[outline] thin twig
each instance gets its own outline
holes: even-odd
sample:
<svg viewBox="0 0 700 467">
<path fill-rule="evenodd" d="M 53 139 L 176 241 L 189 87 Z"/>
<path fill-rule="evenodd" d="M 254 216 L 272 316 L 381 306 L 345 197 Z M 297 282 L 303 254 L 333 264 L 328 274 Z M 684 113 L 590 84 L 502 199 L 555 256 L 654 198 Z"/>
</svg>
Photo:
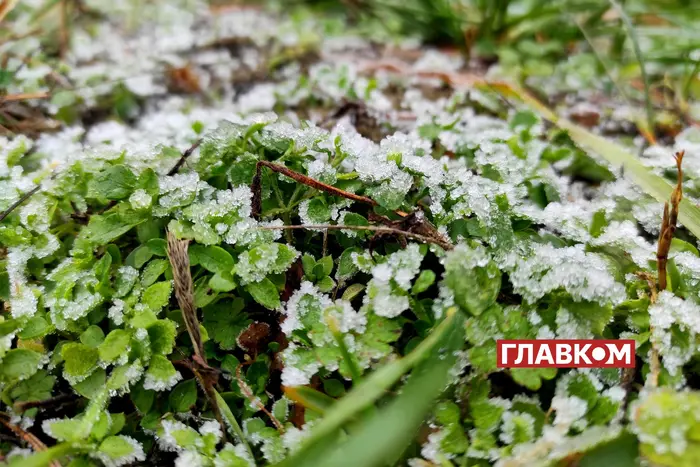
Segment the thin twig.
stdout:
<svg viewBox="0 0 700 467">
<path fill-rule="evenodd" d="M 38 438 L 33 434 L 10 422 L 9 418 L 5 413 L 0 416 L 0 423 L 29 445 L 30 445 L 35 452 L 43 451 L 47 449 L 47 446 Z M 54 460 L 49 465 L 52 467 L 62 467 L 59 462 Z"/>
<path fill-rule="evenodd" d="M 283 226 L 274 225 L 258 226 L 257 228 L 265 230 L 307 229 L 320 230 L 326 229 L 329 230 L 362 230 L 395 235 L 401 235 L 418 240 L 424 243 L 431 243 L 439 246 L 446 250 L 451 250 L 455 247 L 453 245 L 444 241 L 431 237 L 395 228 L 388 227 L 368 226 L 350 225 L 312 224 L 306 224 L 304 225 L 281 225 Z"/>
<path fill-rule="evenodd" d="M 351 200 L 360 202 L 374 207 L 380 204 L 370 198 L 345 191 L 330 185 L 326 184 L 279 164 L 272 163 L 268 161 L 259 161 L 256 165 L 256 172 L 251 185 L 251 190 L 253 194 L 252 205 L 252 214 L 255 218 L 260 216 L 262 208 L 262 197 L 261 170 L 264 165 L 274 171 L 282 174 L 309 187 Z M 403 235 L 410 234 L 415 238 L 425 239 L 430 238 L 429 243 L 436 243 L 447 249 L 452 249 L 453 246 L 450 241 L 437 230 L 425 217 L 422 211 L 416 211 L 409 213 L 398 210 L 391 211 L 402 219 L 398 221 L 393 221 L 383 216 L 376 216 L 378 220 L 392 228 L 396 226 L 402 226 L 398 229 Z"/>
<path fill-rule="evenodd" d="M 195 150 L 200 146 L 203 141 L 204 140 L 200 138 L 189 148 L 184 152 L 178 161 L 172 169 L 168 173 L 169 176 L 175 175 L 186 161 L 186 159 L 190 157 Z"/>
<path fill-rule="evenodd" d="M 280 434 L 284 434 L 285 430 L 283 426 L 275 416 L 271 413 L 254 393 L 244 380 L 241 374 L 241 369 L 244 364 L 242 363 L 236 367 L 236 377 L 239 388 L 244 396 L 261 411 L 267 415 L 280 433 Z"/>
<path fill-rule="evenodd" d="M 252 208 L 252 212 L 255 217 L 259 216 L 262 208 L 261 188 L 261 171 L 263 166 L 282 174 L 298 182 L 315 189 L 326 192 L 330 194 L 377 207 L 379 203 L 370 198 L 346 191 L 324 183 L 312 178 L 292 170 L 282 165 L 263 160 L 257 162 L 256 167 L 256 173 L 250 188 L 253 193 Z M 407 213 L 403 213 L 403 217 Z"/>
<path fill-rule="evenodd" d="M 33 408 L 42 408 L 57 405 L 61 405 L 66 402 L 78 400 L 74 394 L 61 394 L 44 400 L 22 401 L 15 402 L 13 405 L 13 410 L 18 414 Z"/>
<path fill-rule="evenodd" d="M 23 195 L 15 202 L 3 212 L 0 215 L 0 223 L 14 210 L 22 204 L 37 192 L 41 189 L 41 184 L 37 184 L 33 189 L 27 192 Z"/>
</svg>

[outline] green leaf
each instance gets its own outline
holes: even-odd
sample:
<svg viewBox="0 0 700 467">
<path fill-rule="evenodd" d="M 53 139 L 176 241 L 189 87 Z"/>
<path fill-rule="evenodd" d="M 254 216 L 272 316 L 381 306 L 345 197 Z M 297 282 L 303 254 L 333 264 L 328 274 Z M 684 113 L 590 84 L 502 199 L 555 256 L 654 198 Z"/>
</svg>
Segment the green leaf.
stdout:
<svg viewBox="0 0 700 467">
<path fill-rule="evenodd" d="M 204 276 L 195 281 L 194 286 L 195 302 L 196 308 L 204 308 L 215 300 L 218 294 L 218 292 L 210 288 L 208 282 L 209 282 L 208 277 Z"/>
<path fill-rule="evenodd" d="M 266 278 L 261 281 L 247 284 L 245 287 L 249 294 L 250 293 L 254 300 L 263 306 L 271 310 L 277 309 L 281 305 L 277 288 L 269 278 Z"/>
<path fill-rule="evenodd" d="M 99 358 L 104 362 L 111 363 L 119 359 L 127 353 L 131 337 L 129 333 L 122 329 L 115 329 L 109 333 L 102 343 L 98 346 Z"/>
<path fill-rule="evenodd" d="M 319 280 L 330 275 L 332 271 L 334 263 L 333 262 L 333 258 L 330 256 L 325 256 L 319 260 L 316 264 L 314 271 L 317 280 Z M 319 268 L 320 265 L 320 269 L 317 270 L 316 268 Z"/>
<path fill-rule="evenodd" d="M 62 347 L 61 351 L 61 355 L 65 361 L 64 366 L 64 373 L 68 376 L 74 378 L 80 378 L 89 375 L 95 368 L 99 359 L 99 353 L 97 349 L 81 343 L 69 342 Z"/>
<path fill-rule="evenodd" d="M 132 251 L 127 257 L 125 261 L 126 264 L 135 268 L 139 269 L 150 260 L 153 255 L 152 251 L 145 245 L 140 245 Z"/>
<path fill-rule="evenodd" d="M 121 463 L 125 459 L 129 459 L 129 463 L 133 463 L 135 461 L 145 461 L 145 455 L 141 446 L 134 439 L 123 436 L 111 436 L 104 439 L 97 450 L 100 455 L 112 460 L 115 463 Z"/>
<path fill-rule="evenodd" d="M 170 268 L 170 262 L 164 259 L 154 259 L 147 264 L 142 273 L 141 282 L 142 287 L 148 287 L 155 283 L 161 276 L 164 273 Z"/>
<path fill-rule="evenodd" d="M 251 448 L 247 441 L 245 436 L 237 420 L 233 414 L 229 406 L 220 394 L 214 389 L 214 395 L 222 414 L 223 419 L 227 422 L 227 425 L 230 429 L 230 433 L 238 439 L 245 448 L 248 454 L 250 459 L 255 459 Z"/>
<path fill-rule="evenodd" d="M 472 250 L 463 245 L 448 253 L 445 263 L 444 283 L 452 290 L 457 304 L 463 309 L 473 315 L 478 315 L 491 306 L 496 300 L 501 287 L 501 273 L 497 266 L 492 260 L 487 260 L 486 266 L 478 266 L 476 257 L 485 254 L 480 250 Z"/>
<path fill-rule="evenodd" d="M 175 339 L 177 334 L 176 329 L 176 324 L 172 321 L 168 319 L 163 319 L 155 322 L 147 327 L 151 349 L 154 354 L 158 354 L 167 355 L 171 353 L 175 345 Z"/>
<path fill-rule="evenodd" d="M 532 390 L 539 390 L 543 380 L 551 380 L 557 375 L 557 368 L 514 368 L 510 370 L 513 380 L 519 384 Z"/>
<path fill-rule="evenodd" d="M 88 377 L 79 382 L 72 385 L 73 389 L 79 394 L 89 399 L 99 396 L 105 385 L 106 377 L 105 369 L 99 368 L 97 370 L 92 372 Z"/>
<path fill-rule="evenodd" d="M 5 382 L 9 382 L 28 378 L 38 371 L 38 366 L 42 356 L 41 354 L 32 350 L 19 348 L 21 349 L 12 349 L 7 352 L 0 363 L 0 375 Z"/>
<path fill-rule="evenodd" d="M 335 286 L 335 282 L 329 276 L 325 276 L 320 280 L 316 283 L 316 285 L 321 292 L 330 292 Z"/>
<path fill-rule="evenodd" d="M 56 381 L 56 377 L 48 374 L 45 370 L 40 370 L 27 379 L 21 381 L 9 389 L 9 396 L 12 401 L 28 401 L 43 400 L 51 397 L 51 392 Z M 11 402 L 5 401 L 8 406 Z"/>
<path fill-rule="evenodd" d="M 343 300 L 350 301 L 354 299 L 358 295 L 365 289 L 365 285 L 359 283 L 355 283 L 347 287 L 343 293 L 342 298 Z"/>
<path fill-rule="evenodd" d="M 150 308 L 153 312 L 157 313 L 169 303 L 172 287 L 171 281 L 164 281 L 162 282 L 158 282 L 150 286 L 144 291 L 142 300 L 144 304 Z"/>
<path fill-rule="evenodd" d="M 50 430 L 46 430 L 51 437 L 60 441 L 74 441 L 78 439 L 81 421 L 77 419 L 59 419 L 57 420 L 49 420 L 47 424 Z"/>
<path fill-rule="evenodd" d="M 340 281 L 345 281 L 349 279 L 355 275 L 359 271 L 355 265 L 352 260 L 352 253 L 362 254 L 362 249 L 357 247 L 352 247 L 344 250 L 339 259 L 339 263 L 336 272 L 336 278 Z"/>
<path fill-rule="evenodd" d="M 62 443 L 37 452 L 36 452 L 27 457 L 18 456 L 14 457 L 7 467 L 48 467 L 53 461 L 74 453 L 78 453 L 86 449 L 86 447 L 77 443 Z"/>
<path fill-rule="evenodd" d="M 117 165 L 111 167 L 96 178 L 93 186 L 91 187 L 95 193 L 101 197 L 112 200 L 117 200 L 125 198 L 129 196 L 133 190 L 137 181 L 136 177 L 130 169 L 122 165 Z"/>
<path fill-rule="evenodd" d="M 54 328 L 43 317 L 37 315 L 30 318 L 24 326 L 22 330 L 18 335 L 21 339 L 27 340 L 42 337 L 51 331 Z"/>
<path fill-rule="evenodd" d="M 222 274 L 218 273 L 211 277 L 208 284 L 211 289 L 218 292 L 229 292 L 235 289 L 236 285 L 232 274 L 230 273 L 224 273 Z"/>
<path fill-rule="evenodd" d="M 177 381 L 176 376 L 178 372 L 167 358 L 159 354 L 157 354 L 152 357 L 146 373 L 145 384 L 149 385 L 158 391 L 166 390 L 170 385 Z"/>
<path fill-rule="evenodd" d="M 244 300 L 237 298 L 232 301 L 220 301 L 203 308 L 203 323 L 207 331 L 213 340 L 219 344 L 223 350 L 231 350 L 237 348 L 237 339 L 240 334 L 252 321 L 245 314 L 241 313 L 245 306 Z"/>
<path fill-rule="evenodd" d="M 310 280 L 314 280 L 314 273 L 313 273 L 316 262 L 313 256 L 309 254 L 304 254 L 301 259 L 304 272 L 305 276 Z"/>
<path fill-rule="evenodd" d="M 695 467 L 700 456 L 700 399 L 700 392 L 695 391 L 677 392 L 665 389 L 651 394 L 640 401 L 634 416 L 635 430 L 641 442 L 640 453 L 648 461 L 654 465 L 672 467 Z M 665 447 L 672 446 L 676 443 L 682 443 L 685 449 L 676 451 Z"/>
<path fill-rule="evenodd" d="M 132 401 L 140 413 L 145 414 L 149 412 L 154 402 L 155 398 L 155 391 L 146 389 L 140 384 L 131 389 L 130 396 Z"/>
<path fill-rule="evenodd" d="M 91 216 L 88 225 L 82 230 L 80 235 L 88 241 L 97 245 L 106 245 L 124 234 L 143 221 L 128 222 L 122 219 L 120 215 L 116 213 L 102 215 L 95 215 Z"/>
<path fill-rule="evenodd" d="M 639 443 L 636 437 L 627 431 L 623 431 L 619 437 L 605 443 L 596 446 L 577 460 L 577 467 L 598 467 L 603 466 L 626 467 L 635 467 L 639 466 L 638 456 L 639 448 Z"/>
<path fill-rule="evenodd" d="M 153 238 L 148 240 L 146 244 L 147 248 L 151 251 L 152 254 L 157 256 L 166 257 L 167 255 L 167 243 L 165 239 L 159 238 Z"/>
<path fill-rule="evenodd" d="M 183 413 L 189 412 L 191 408 L 197 401 L 197 385 L 195 379 L 189 379 L 178 384 L 172 391 L 169 396 L 169 403 L 171 411 Z"/>
<path fill-rule="evenodd" d="M 199 264 L 210 272 L 222 274 L 229 274 L 233 271 L 235 264 L 233 258 L 230 253 L 218 246 L 207 246 L 196 244 L 189 246 L 189 255 L 193 264 Z"/>
<path fill-rule="evenodd" d="M 104 341 L 105 337 L 104 333 L 101 328 L 95 325 L 91 325 L 81 334 L 80 339 L 82 343 L 91 347 L 96 348 Z"/>
<path fill-rule="evenodd" d="M 435 273 L 431 270 L 423 270 L 415 281 L 412 290 L 412 294 L 416 295 L 421 293 L 428 289 L 435 281 L 436 277 Z"/>
</svg>

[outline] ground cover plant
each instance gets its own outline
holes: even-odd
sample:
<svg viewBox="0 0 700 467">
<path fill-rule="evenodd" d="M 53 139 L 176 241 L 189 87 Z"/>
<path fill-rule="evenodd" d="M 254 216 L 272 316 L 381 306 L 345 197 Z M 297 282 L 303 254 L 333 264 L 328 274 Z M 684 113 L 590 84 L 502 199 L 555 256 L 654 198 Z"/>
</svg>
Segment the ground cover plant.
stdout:
<svg viewBox="0 0 700 467">
<path fill-rule="evenodd" d="M 11 466 L 415 466 L 696 466 L 700 460 L 700 252 L 700 163 L 699 8 L 687 1 L 409 1 L 375 0 L 267 2 L 13 0 L 0 2 L 0 423 L 0 461 Z M 635 369 L 497 369 L 496 339 L 632 338 L 636 341 Z"/>
</svg>

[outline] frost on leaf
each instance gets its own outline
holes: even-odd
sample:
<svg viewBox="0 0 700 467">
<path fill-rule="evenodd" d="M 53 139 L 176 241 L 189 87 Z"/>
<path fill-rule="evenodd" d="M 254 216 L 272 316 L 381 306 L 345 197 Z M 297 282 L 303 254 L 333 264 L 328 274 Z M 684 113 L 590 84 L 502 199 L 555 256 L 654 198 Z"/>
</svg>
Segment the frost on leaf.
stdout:
<svg viewBox="0 0 700 467">
<path fill-rule="evenodd" d="M 164 391 L 170 389 L 182 379 L 181 374 L 176 370 L 171 362 L 165 357 L 161 355 L 154 355 L 151 360 L 145 373 L 144 382 L 144 388 L 159 391 Z"/>
<path fill-rule="evenodd" d="M 243 252 L 239 257 L 235 269 L 236 274 L 241 278 L 241 283 L 246 284 L 260 281 L 270 274 L 285 272 L 289 267 L 299 256 L 299 252 L 293 247 L 279 243 L 271 243 L 258 246 Z"/>
<path fill-rule="evenodd" d="M 697 342 L 697 337 L 700 333 L 700 306 L 689 298 L 685 300 L 665 290 L 660 292 L 656 301 L 648 309 L 651 327 L 651 338 L 662 357 L 663 366 L 672 376 L 676 376 L 682 366 L 690 360 L 700 349 Z"/>
<path fill-rule="evenodd" d="M 121 436 L 112 436 L 108 437 L 101 442 L 96 453 L 96 457 L 102 461 L 108 467 L 118 467 L 136 462 L 140 462 L 144 461 L 146 457 L 142 445 L 134 439 L 128 436 L 119 435 Z"/>
<path fill-rule="evenodd" d="M 559 248 L 546 244 L 533 244 L 531 255 L 516 260 L 513 268 L 509 270 L 509 277 L 516 292 L 522 295 L 529 302 L 534 302 L 547 294 L 560 289 L 567 291 L 576 301 L 584 300 L 597 302 L 604 306 L 610 304 L 618 304 L 626 298 L 624 286 L 616 281 L 610 271 L 610 267 L 599 254 L 584 252 L 583 245 Z"/>
<path fill-rule="evenodd" d="M 697 434 L 700 429 L 700 395 L 695 391 L 675 393 L 667 390 L 663 390 L 648 395 L 639 400 L 632 408 L 633 418 L 633 430 L 637 435 L 641 444 L 640 451 L 643 457 L 653 464 L 667 466 L 691 467 L 697 464 L 697 460 L 700 456 L 700 445 Z"/>
<path fill-rule="evenodd" d="M 410 307 L 407 294 L 411 287 L 411 282 L 419 272 L 423 256 L 421 249 L 418 244 L 411 244 L 405 249 L 394 253 L 388 256 L 385 261 L 373 267 L 371 271 L 373 277 L 368 284 L 364 301 L 377 315 L 389 318 L 394 318 Z"/>
</svg>

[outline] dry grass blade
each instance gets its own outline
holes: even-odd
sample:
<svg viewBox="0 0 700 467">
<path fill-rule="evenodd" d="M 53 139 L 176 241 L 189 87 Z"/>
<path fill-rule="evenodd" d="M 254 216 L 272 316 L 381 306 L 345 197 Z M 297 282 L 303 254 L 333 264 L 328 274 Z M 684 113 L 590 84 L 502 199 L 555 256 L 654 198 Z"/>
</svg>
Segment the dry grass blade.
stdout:
<svg viewBox="0 0 700 467">
<path fill-rule="evenodd" d="M 168 256 L 172 267 L 176 297 L 180 306 L 184 321 L 189 335 L 194 347 L 195 354 L 202 362 L 206 364 L 206 358 L 204 355 L 203 343 L 199 327 L 194 298 L 193 283 L 190 270 L 188 251 L 189 240 L 179 240 L 170 232 L 167 233 Z"/>
<path fill-rule="evenodd" d="M 0 96 L 0 103 L 9 102 L 28 100 L 35 99 L 45 99 L 51 96 L 46 92 L 37 92 L 35 93 L 27 93 L 15 94 Z"/>
<path fill-rule="evenodd" d="M 194 364 L 191 368 L 204 391 L 215 415 L 222 429 L 222 433 L 226 436 L 227 429 L 222 416 L 214 386 L 216 371 L 208 365 L 204 351 L 197 315 L 188 252 L 189 240 L 179 240 L 168 230 L 167 235 L 167 252 L 172 268 L 175 287 L 175 294 L 181 309 L 184 321 L 194 349 L 195 355 L 193 356 Z"/>
<path fill-rule="evenodd" d="M 19 4 L 19 0 L 2 0 L 0 3 L 0 24 L 8 14 Z"/>
<path fill-rule="evenodd" d="M 42 185 L 38 185 L 23 195 L 14 203 L 4 211 L 0 215 L 0 223 L 13 211 L 33 195 L 40 190 L 41 186 Z"/>
</svg>

